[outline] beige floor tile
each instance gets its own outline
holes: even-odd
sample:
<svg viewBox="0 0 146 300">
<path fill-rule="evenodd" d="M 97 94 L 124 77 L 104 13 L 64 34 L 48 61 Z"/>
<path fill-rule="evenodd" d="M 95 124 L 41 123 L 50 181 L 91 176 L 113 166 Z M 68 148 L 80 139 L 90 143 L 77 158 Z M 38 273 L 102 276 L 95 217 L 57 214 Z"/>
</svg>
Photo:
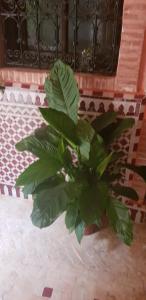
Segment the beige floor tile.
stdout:
<svg viewBox="0 0 146 300">
<path fill-rule="evenodd" d="M 77 242 L 74 235 L 69 235 L 64 225 L 64 215 L 49 228 L 40 230 L 31 225 L 30 216 L 32 205 L 31 201 L 11 198 L 7 198 L 0 196 L 0 300 L 30 300 L 31 296 L 41 297 L 44 287 L 50 287 L 54 289 L 51 300 L 94 300 L 94 298 L 100 300 L 146 300 L 146 225 L 139 225 L 135 226 L 135 239 L 131 248 L 128 247 L 121 243 L 108 228 L 94 235 L 84 238 L 80 246 Z"/>
</svg>

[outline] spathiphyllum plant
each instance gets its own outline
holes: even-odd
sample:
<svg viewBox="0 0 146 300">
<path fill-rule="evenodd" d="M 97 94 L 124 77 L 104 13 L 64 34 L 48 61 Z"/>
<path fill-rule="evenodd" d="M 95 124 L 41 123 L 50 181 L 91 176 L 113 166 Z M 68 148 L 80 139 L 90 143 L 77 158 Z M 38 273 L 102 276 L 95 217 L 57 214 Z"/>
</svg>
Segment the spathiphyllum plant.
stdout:
<svg viewBox="0 0 146 300">
<path fill-rule="evenodd" d="M 127 168 L 137 173 L 146 181 L 146 167 L 140 166 L 125 165 L 121 162 L 122 154 L 121 152 L 112 151 L 112 143 L 119 138 L 122 133 L 133 127 L 135 121 L 131 118 L 127 118 L 119 120 L 116 112 L 107 112 L 97 117 L 91 124 L 87 121 L 78 118 L 79 91 L 72 69 L 59 60 L 54 65 L 45 83 L 45 89 L 48 102 L 49 108 L 39 108 L 40 112 L 47 124 L 43 127 L 36 130 L 29 136 L 20 141 L 16 146 L 17 150 L 22 151 L 28 151 L 37 157 L 37 160 L 33 163 L 21 174 L 17 180 L 16 185 L 23 187 L 23 191 L 25 195 L 31 194 L 33 198 L 33 210 L 31 215 L 32 223 L 40 228 L 48 227 L 65 211 L 65 223 L 70 232 L 75 231 L 78 241 L 81 242 L 86 226 L 92 224 L 96 224 L 100 227 L 102 223 L 103 217 L 107 217 L 108 223 L 122 240 L 129 246 L 133 239 L 132 223 L 128 209 L 119 198 L 120 195 L 133 200 L 138 200 L 138 196 L 135 190 L 125 185 L 121 184 L 124 175 L 122 171 Z"/>
</svg>

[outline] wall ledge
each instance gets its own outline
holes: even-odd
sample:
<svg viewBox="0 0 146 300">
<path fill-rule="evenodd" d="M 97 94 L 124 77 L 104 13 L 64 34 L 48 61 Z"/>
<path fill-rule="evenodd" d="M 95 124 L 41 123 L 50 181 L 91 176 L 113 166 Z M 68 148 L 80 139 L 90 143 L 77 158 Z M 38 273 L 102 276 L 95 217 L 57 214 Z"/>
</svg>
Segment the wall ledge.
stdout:
<svg viewBox="0 0 146 300">
<path fill-rule="evenodd" d="M 98 74 L 82 73 L 76 73 L 75 75 L 79 86 L 80 94 L 88 96 L 98 96 L 124 98 L 131 99 L 139 97 L 141 98 L 144 96 L 144 92 L 140 91 L 138 93 L 135 91 L 129 91 L 126 86 L 119 89 L 117 81 L 117 77 L 103 76 Z M 48 71 L 44 70 L 25 68 L 10 68 L 0 68 L 0 86 L 11 86 L 19 88 L 27 88 L 27 89 L 43 91 L 44 89 L 44 84 Z"/>
</svg>

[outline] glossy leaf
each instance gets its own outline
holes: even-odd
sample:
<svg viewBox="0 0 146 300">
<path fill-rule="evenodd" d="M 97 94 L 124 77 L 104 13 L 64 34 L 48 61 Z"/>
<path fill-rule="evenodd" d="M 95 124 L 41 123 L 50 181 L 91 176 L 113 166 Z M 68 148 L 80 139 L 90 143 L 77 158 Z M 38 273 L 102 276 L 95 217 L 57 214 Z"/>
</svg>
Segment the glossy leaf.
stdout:
<svg viewBox="0 0 146 300">
<path fill-rule="evenodd" d="M 19 186 L 23 186 L 27 185 L 34 184 L 37 186 L 39 183 L 43 181 L 47 178 L 52 176 L 56 174 L 56 172 L 60 170 L 62 166 L 60 162 L 56 159 L 53 159 L 51 156 L 51 159 L 45 160 L 40 160 L 36 161 L 27 168 L 18 178 L 16 182 L 16 185 Z"/>
<path fill-rule="evenodd" d="M 97 182 L 97 197 L 98 205 L 100 212 L 100 217 L 103 212 L 104 214 L 107 206 L 108 206 L 109 198 L 109 188 L 107 184 L 107 183 L 102 180 L 101 180 Z"/>
<path fill-rule="evenodd" d="M 61 155 L 63 155 L 65 151 L 65 146 L 63 138 L 61 137 L 58 144 L 58 150 Z"/>
<path fill-rule="evenodd" d="M 92 127 L 86 120 L 79 120 L 77 126 L 77 134 L 80 140 L 82 141 L 87 140 L 85 141 L 91 142 L 95 133 L 94 129 Z"/>
<path fill-rule="evenodd" d="M 51 189 L 65 182 L 64 176 L 63 176 L 60 174 L 55 174 L 55 175 L 46 179 L 38 185 L 35 189 L 34 194 L 37 194 L 43 191 L 44 190 L 48 189 L 52 188 Z"/>
<path fill-rule="evenodd" d="M 118 152 L 114 152 L 112 153 L 111 162 L 112 163 L 116 162 L 120 159 L 125 155 L 124 152 L 125 151 L 116 151 Z"/>
<path fill-rule="evenodd" d="M 41 181 L 33 182 L 29 184 L 24 186 L 23 191 L 22 189 L 24 196 L 28 197 L 27 196 L 30 194 L 38 193 L 38 192 L 42 190 L 47 186 L 45 185 L 50 186 L 50 183 L 52 187 L 53 185 L 54 179 L 55 181 L 55 185 L 57 180 L 59 180 L 60 183 L 60 178 L 61 176 L 57 174 L 58 175 L 56 175 L 52 177 L 50 177 L 42 181 L 41 179 Z"/>
<path fill-rule="evenodd" d="M 87 224 L 93 224 L 95 219 L 96 219 L 96 211 L 98 207 L 97 202 L 96 192 L 96 188 L 92 186 L 92 187 L 87 185 L 85 188 L 84 186 L 79 200 L 79 207 L 82 220 Z"/>
<path fill-rule="evenodd" d="M 75 203 L 71 203 L 68 205 L 65 217 L 65 222 L 66 226 L 69 230 L 71 233 L 75 228 L 75 227 L 78 215 L 78 209 L 77 202 L 73 202 Z"/>
<path fill-rule="evenodd" d="M 70 175 L 73 176 L 73 174 L 72 174 L 74 169 L 73 165 L 72 158 L 70 151 L 66 148 L 62 158 L 63 160 L 64 167 L 66 172 Z"/>
<path fill-rule="evenodd" d="M 115 232 L 117 232 L 118 235 L 120 239 L 124 241 L 124 243 L 130 246 L 133 240 L 132 221 L 131 221 L 128 209 L 124 204 L 117 200 L 113 199 L 112 198 L 110 202 L 109 200 L 109 204 L 107 207 L 107 215 L 110 223 Z"/>
<path fill-rule="evenodd" d="M 75 232 L 78 242 L 81 243 L 81 241 L 84 235 L 85 227 L 85 223 L 79 218 L 77 221 L 75 229 Z"/>
<path fill-rule="evenodd" d="M 99 220 L 101 217 L 106 208 L 107 203 L 109 195 L 108 193 L 108 189 L 107 184 L 101 181 L 97 184 L 95 183 L 83 187 L 81 195 L 79 201 L 79 205 L 81 217 L 86 224 L 94 224 L 95 220 Z"/>
<path fill-rule="evenodd" d="M 71 181 L 67 183 L 69 184 L 66 187 L 66 193 L 69 195 L 71 202 L 75 203 L 74 202 L 78 199 L 79 199 L 80 196 L 82 191 L 82 186 L 83 188 L 84 182 L 82 178 L 80 183 L 78 180 Z M 76 172 L 78 173 L 78 169 Z"/>
<path fill-rule="evenodd" d="M 34 183 L 36 182 L 33 182 L 24 186 L 22 190 L 24 195 L 24 197 L 29 197 L 27 196 L 33 194 L 36 188 L 39 184 L 39 180 L 38 182 Z"/>
<path fill-rule="evenodd" d="M 27 137 L 26 137 L 16 144 L 16 149 L 19 151 L 28 151 L 30 152 L 39 158 L 46 159 L 47 159 L 49 155 L 49 157 L 54 157 L 58 156 L 58 149 L 52 144 L 47 140 L 39 140 L 35 135 L 31 135 Z"/>
<path fill-rule="evenodd" d="M 45 82 L 45 90 L 47 95 L 49 107 L 64 113 L 68 115 L 74 122 L 75 123 L 77 123 L 77 113 L 78 109 L 79 93 L 76 80 L 75 81 L 74 75 L 72 70 L 69 66 L 58 60 L 54 65 L 50 73 L 50 78 L 47 78 Z"/>
<path fill-rule="evenodd" d="M 127 198 L 137 201 L 135 200 L 139 200 L 139 197 L 137 193 L 133 188 L 125 186 L 123 186 L 119 184 L 117 185 L 112 186 L 112 189 L 115 193 L 124 197 L 128 197 Z"/>
<path fill-rule="evenodd" d="M 96 171 L 97 169 L 97 172 L 99 175 L 101 177 L 107 168 L 112 159 L 112 153 L 111 153 L 101 161 L 98 165 Z"/>
<path fill-rule="evenodd" d="M 40 111 L 44 119 L 58 132 L 72 145 L 78 145 L 79 143 L 76 132 L 76 126 L 72 120 L 65 114 L 56 110 L 52 109 L 42 108 L 40 108 Z"/>
<path fill-rule="evenodd" d="M 68 197 L 66 193 L 65 192 L 65 187 L 66 183 L 62 182 L 58 183 L 58 179 L 55 185 L 55 182 L 51 188 L 51 183 L 48 187 L 48 185 L 44 186 L 42 190 L 41 190 L 37 193 L 33 195 L 34 204 L 33 206 L 33 210 L 31 216 L 32 223 L 36 226 L 40 228 L 42 228 L 46 227 L 50 225 L 66 210 L 68 201 Z"/>
<path fill-rule="evenodd" d="M 107 156 L 107 152 L 104 145 L 102 138 L 98 135 L 96 135 L 93 139 L 92 144 L 91 142 L 91 146 L 89 158 L 89 166 L 96 169 L 98 164 L 100 164 Z"/>
<path fill-rule="evenodd" d="M 142 177 L 145 182 L 146 182 L 146 166 L 136 166 L 128 164 L 126 165 L 125 166 L 125 167 L 132 171 L 136 173 L 141 177 Z"/>
<path fill-rule="evenodd" d="M 119 125 L 117 126 L 116 127 L 110 134 L 109 137 L 107 137 L 110 143 L 112 143 L 114 140 L 115 139 L 119 138 L 121 135 L 121 134 L 134 126 L 135 122 L 133 118 L 126 118 L 124 119 L 123 119 L 119 121 Z"/>
<path fill-rule="evenodd" d="M 60 135 L 58 134 L 57 133 L 51 126 L 43 126 L 45 127 L 37 128 L 34 132 L 34 134 L 37 139 L 41 141 L 47 141 L 55 146 L 58 146 L 58 143 L 60 139 Z"/>
<path fill-rule="evenodd" d="M 111 124 L 116 121 L 117 115 L 117 113 L 115 112 L 107 112 L 103 114 L 102 114 L 95 119 L 92 123 L 92 125 L 96 132 L 98 133 L 105 128 Z"/>
<path fill-rule="evenodd" d="M 116 122 L 110 124 L 106 127 L 101 130 L 100 133 L 100 137 L 101 135 L 103 139 L 105 144 L 106 144 L 106 147 L 109 143 L 110 145 L 110 140 L 111 132 L 112 134 L 119 125 L 120 125 L 121 121 L 121 119 L 117 119 Z"/>
<path fill-rule="evenodd" d="M 113 174 L 115 173 L 106 172 L 103 176 L 102 178 L 106 183 L 107 181 L 107 184 L 115 183 L 116 180 L 116 182 L 119 181 L 122 177 L 123 175 L 121 173 L 117 173 Z"/>
<path fill-rule="evenodd" d="M 79 120 L 77 126 L 77 135 L 80 141 L 80 152 L 83 159 L 89 159 L 90 148 L 91 142 L 94 136 L 95 132 L 91 125 L 85 120 Z"/>
</svg>

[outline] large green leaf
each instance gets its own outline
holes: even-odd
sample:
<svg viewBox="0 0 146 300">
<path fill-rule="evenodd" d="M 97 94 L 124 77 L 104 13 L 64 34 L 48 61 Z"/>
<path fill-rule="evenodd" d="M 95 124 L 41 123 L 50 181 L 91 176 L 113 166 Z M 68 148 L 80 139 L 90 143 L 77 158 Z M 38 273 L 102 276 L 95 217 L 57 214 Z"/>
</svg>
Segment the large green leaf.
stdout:
<svg viewBox="0 0 146 300">
<path fill-rule="evenodd" d="M 99 174 L 100 178 L 106 170 L 108 166 L 111 161 L 112 157 L 113 154 L 111 153 L 101 161 L 98 165 L 96 171 L 97 169 L 97 173 Z"/>
<path fill-rule="evenodd" d="M 93 139 L 91 145 L 90 153 L 89 158 L 89 166 L 96 169 L 98 164 L 102 162 L 107 156 L 108 155 L 103 142 L 102 138 L 98 135 L 95 135 Z"/>
<path fill-rule="evenodd" d="M 66 215 L 65 218 L 65 222 L 66 226 L 69 230 L 71 233 L 75 228 L 75 227 L 78 215 L 78 207 L 77 202 L 73 202 L 75 203 L 70 203 L 67 207 Z"/>
<path fill-rule="evenodd" d="M 85 141 L 81 143 L 80 148 L 80 153 L 82 161 L 85 161 L 89 159 L 90 147 L 90 143 L 86 141 Z"/>
<path fill-rule="evenodd" d="M 59 174 L 55 174 L 55 175 L 46 179 L 38 185 L 35 189 L 34 194 L 37 194 L 43 191 L 44 190 L 51 188 L 51 189 L 65 182 L 65 179 L 63 175 Z"/>
<path fill-rule="evenodd" d="M 78 109 L 79 93 L 76 80 L 75 81 L 74 75 L 72 70 L 69 66 L 58 60 L 54 65 L 50 73 L 50 79 L 48 78 L 46 79 L 45 84 L 45 90 L 47 95 L 49 106 L 49 107 L 62 112 L 66 114 L 76 123 L 77 123 L 77 113 Z"/>
<path fill-rule="evenodd" d="M 120 120 L 117 125 L 115 129 L 112 131 L 111 132 L 109 135 L 110 136 L 107 136 L 108 141 L 111 143 L 115 140 L 113 139 L 116 139 L 120 137 L 122 133 L 133 127 L 135 123 L 135 120 L 132 118 L 127 118 Z"/>
<path fill-rule="evenodd" d="M 81 118 L 78 122 L 77 127 L 77 134 L 80 140 L 82 141 L 87 140 L 85 141 L 91 142 L 95 133 L 94 129 L 92 127 L 89 122 L 85 121 L 87 120 L 81 120 Z"/>
<path fill-rule="evenodd" d="M 35 194 L 33 196 L 34 201 L 33 210 L 31 216 L 32 223 L 36 226 L 40 228 L 43 228 L 48 226 L 52 224 L 66 209 L 69 200 L 65 190 L 66 183 L 64 182 L 58 181 L 58 178 L 57 180 L 53 182 L 52 187 L 51 184 L 52 183 L 44 185 L 42 189 Z"/>
<path fill-rule="evenodd" d="M 79 120 L 77 126 L 77 135 L 81 143 L 80 148 L 80 152 L 82 157 L 88 160 L 89 158 L 90 148 L 91 142 L 94 136 L 95 132 L 91 125 L 85 120 Z"/>
<path fill-rule="evenodd" d="M 41 182 L 37 181 L 39 182 L 33 182 L 24 186 L 22 190 L 24 195 L 24 197 L 29 197 L 27 196 L 33 194 L 36 188 L 39 184 Z"/>
<path fill-rule="evenodd" d="M 82 192 L 80 196 L 79 203 L 80 212 L 82 220 L 87 224 L 93 224 L 96 220 L 100 221 L 100 219 L 106 208 L 109 195 L 108 192 L 108 188 L 105 182 L 99 181 L 100 182 L 96 183 L 97 182 L 90 184 L 83 187 Z"/>
<path fill-rule="evenodd" d="M 101 135 L 103 139 L 105 144 L 108 145 L 110 142 L 110 137 L 111 133 L 115 131 L 115 130 L 119 125 L 121 122 L 121 118 L 120 120 L 118 119 L 113 123 L 109 124 L 107 127 L 103 128 L 100 132 L 100 137 Z"/>
<path fill-rule="evenodd" d="M 107 184 L 111 185 L 112 182 L 113 184 L 121 179 L 122 175 L 121 173 L 117 173 L 113 174 L 115 173 L 110 173 L 109 170 L 103 174 L 102 181 L 103 179 L 106 183 L 107 181 Z"/>
<path fill-rule="evenodd" d="M 81 241 L 84 235 L 85 228 L 85 224 L 81 219 L 79 216 L 76 223 L 75 232 L 76 236 L 79 243 L 81 243 Z"/>
<path fill-rule="evenodd" d="M 82 220 L 87 224 L 93 224 L 95 219 L 96 219 L 95 206 L 94 204 L 93 206 L 93 198 L 95 195 L 95 189 L 93 189 L 88 186 L 87 187 L 83 189 L 82 193 L 79 200 L 79 207 Z"/>
<path fill-rule="evenodd" d="M 119 201 L 115 199 L 111 199 L 109 202 L 109 204 L 107 207 L 107 215 L 110 223 L 115 232 L 117 232 L 118 235 L 120 239 L 124 241 L 125 244 L 130 245 L 132 245 L 131 244 L 133 240 L 133 235 L 132 224 L 129 213 L 128 208 L 123 204 Z"/>
<path fill-rule="evenodd" d="M 102 180 L 99 180 L 97 183 L 97 197 L 98 205 L 100 212 L 100 217 L 103 212 L 104 214 L 109 201 L 109 188 L 107 183 Z"/>
<path fill-rule="evenodd" d="M 16 181 L 16 185 L 19 186 L 23 186 L 33 184 L 36 186 L 47 178 L 52 176 L 56 174 L 56 172 L 60 170 L 62 166 L 60 162 L 56 159 L 51 157 L 50 159 L 44 160 L 39 160 L 30 165 L 18 178 Z"/>
<path fill-rule="evenodd" d="M 34 134 L 37 139 L 41 141 L 47 141 L 57 147 L 60 139 L 60 135 L 50 126 L 43 126 L 45 127 L 37 128 L 34 133 Z"/>
<path fill-rule="evenodd" d="M 139 197 L 136 191 L 132 188 L 127 186 L 123 186 L 119 184 L 112 186 L 112 190 L 117 194 L 131 199 L 134 200 L 139 200 Z"/>
<path fill-rule="evenodd" d="M 116 121 L 117 115 L 117 113 L 115 112 L 107 112 L 103 114 L 102 114 L 95 119 L 92 124 L 93 127 L 96 131 L 98 133 L 106 127 L 110 125 L 111 124 Z"/>
<path fill-rule="evenodd" d="M 60 179 L 60 176 L 62 179 L 62 176 L 61 175 L 57 175 L 54 177 L 55 176 L 51 177 L 50 177 L 46 179 L 43 182 L 42 180 L 40 181 L 33 182 L 24 186 L 23 190 L 22 190 L 25 197 L 27 197 L 29 195 L 34 193 L 35 191 L 36 193 L 43 189 L 46 185 L 48 186 L 51 182 L 51 185 L 53 185 L 53 181 L 55 177 L 55 180 Z"/>
<path fill-rule="evenodd" d="M 66 174 L 68 174 L 69 177 L 72 178 L 74 174 L 74 168 L 75 170 L 72 160 L 72 156 L 69 150 L 69 149 L 66 148 L 64 153 L 62 157 L 63 162 L 63 166 Z"/>
<path fill-rule="evenodd" d="M 62 112 L 57 111 L 53 109 L 41 108 L 40 107 L 40 111 L 45 120 L 58 132 L 72 145 L 78 145 L 79 143 L 79 139 L 78 141 L 76 130 L 76 126 L 72 120 L 65 114 Z"/>
<path fill-rule="evenodd" d="M 32 153 L 39 158 L 46 159 L 47 159 L 49 155 L 49 157 L 54 157 L 58 156 L 58 149 L 53 144 L 46 140 L 39 140 L 36 136 L 32 135 L 26 137 L 16 144 L 16 149 L 19 151 L 28 151 Z"/>
<path fill-rule="evenodd" d="M 82 185 L 77 182 L 73 181 L 70 181 L 66 187 L 66 192 L 69 196 L 70 195 L 71 198 L 74 203 L 77 196 L 78 197 L 79 194 L 81 189 Z"/>
<path fill-rule="evenodd" d="M 124 151 L 117 151 L 112 153 L 111 162 L 109 163 L 118 163 L 116 162 L 124 156 Z"/>
<path fill-rule="evenodd" d="M 136 173 L 141 177 L 142 177 L 145 182 L 146 182 L 146 166 L 136 166 L 128 164 L 124 165 L 126 166 L 122 166 L 125 167 L 132 171 Z"/>
<path fill-rule="evenodd" d="M 52 187 L 53 185 L 53 183 L 55 179 L 55 183 L 56 185 L 56 180 L 60 180 L 62 177 L 62 175 L 58 175 L 57 173 L 57 175 L 50 177 L 42 181 L 42 180 L 34 182 L 31 183 L 24 186 L 22 191 L 23 191 L 24 196 L 26 197 L 31 194 L 37 193 L 44 189 L 44 187 L 49 186 L 51 184 Z"/>
<path fill-rule="evenodd" d="M 65 148 L 64 139 L 61 137 L 58 144 L 58 150 L 61 155 L 63 155 L 65 151 Z"/>
</svg>

